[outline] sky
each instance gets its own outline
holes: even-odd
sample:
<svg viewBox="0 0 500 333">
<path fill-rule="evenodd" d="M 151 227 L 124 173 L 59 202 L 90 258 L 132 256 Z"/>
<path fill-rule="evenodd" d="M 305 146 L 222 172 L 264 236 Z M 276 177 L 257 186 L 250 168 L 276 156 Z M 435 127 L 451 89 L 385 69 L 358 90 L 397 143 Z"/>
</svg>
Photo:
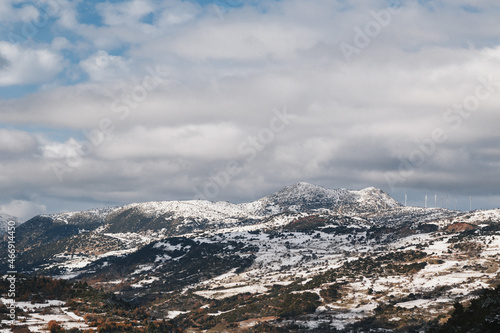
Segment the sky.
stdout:
<svg viewBox="0 0 500 333">
<path fill-rule="evenodd" d="M 89 209 L 147 201 L 204 199 L 243 202 L 255 200 L 301 180 L 326 187 L 360 189 L 375 185 L 403 203 L 407 193 L 408 205 L 424 206 L 428 194 L 428 207 L 443 206 L 465 210 L 500 207 L 500 19 L 500 5 L 494 0 L 421 1 L 355 0 L 200 0 L 94 0 L 1 0 L 0 5 L 0 212 L 26 219 L 37 214 Z"/>
</svg>

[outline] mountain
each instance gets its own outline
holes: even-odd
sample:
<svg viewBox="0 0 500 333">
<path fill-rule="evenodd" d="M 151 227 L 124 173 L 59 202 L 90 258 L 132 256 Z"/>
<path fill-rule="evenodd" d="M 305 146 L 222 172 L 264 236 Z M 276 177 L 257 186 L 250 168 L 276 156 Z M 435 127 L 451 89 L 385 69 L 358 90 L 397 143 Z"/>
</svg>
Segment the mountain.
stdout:
<svg viewBox="0 0 500 333">
<path fill-rule="evenodd" d="M 179 201 L 167 201 L 135 203 L 120 207 L 110 207 L 102 209 L 36 216 L 17 228 L 17 246 L 21 253 L 18 263 L 24 270 L 40 269 L 39 265 L 49 257 L 54 256 L 68 248 L 86 248 L 90 232 L 93 240 L 92 246 L 99 244 L 91 253 L 98 253 L 102 250 L 100 246 L 117 251 L 130 251 L 154 239 L 191 234 L 211 233 L 223 230 L 252 230 L 282 226 L 301 216 L 318 211 L 327 212 L 342 212 L 346 214 L 378 211 L 402 206 L 379 189 L 372 188 L 356 191 L 341 189 L 333 190 L 306 183 L 299 183 L 286 187 L 278 192 L 249 203 L 235 204 L 227 202 L 214 202 L 203 200 Z M 124 249 L 122 241 L 117 241 L 117 234 L 128 234 L 135 233 Z"/>
<path fill-rule="evenodd" d="M 343 189 L 332 190 L 319 186 L 302 182 L 286 187 L 278 192 L 260 200 L 267 212 L 300 211 L 305 211 L 321 209 L 340 210 L 347 212 L 361 212 L 374 211 L 382 209 L 401 207 L 401 204 L 379 189 L 371 187 L 358 191 Z"/>
<path fill-rule="evenodd" d="M 2 236 L 7 231 L 9 226 L 9 222 L 13 221 L 15 224 L 15 226 L 19 226 L 22 223 L 20 219 L 16 217 L 7 214 L 1 213 L 0 214 L 0 236 Z"/>
<path fill-rule="evenodd" d="M 236 226 L 249 225 L 278 214 L 289 213 L 302 213 L 315 211 L 321 209 L 335 212 L 340 210 L 346 213 L 357 213 L 375 211 L 383 209 L 402 207 L 399 203 L 379 189 L 372 188 L 356 191 L 342 189 L 332 190 L 306 183 L 298 183 L 287 187 L 278 192 L 253 202 L 240 204 L 234 204 L 227 202 L 214 202 L 202 200 L 180 201 L 167 201 L 135 203 L 120 207 L 109 208 L 67 213 L 37 216 L 30 220 L 26 224 L 19 232 L 31 233 L 30 229 L 37 229 L 38 234 L 44 229 L 52 230 L 56 233 L 63 232 L 78 233 L 82 230 L 93 230 L 101 226 L 105 226 L 104 230 L 112 233 L 123 232 L 158 231 L 163 230 L 164 235 L 173 236 L 193 232 L 198 232 L 216 228 L 228 228 Z"/>
<path fill-rule="evenodd" d="M 402 332 L 438 330 L 458 304 L 466 304 L 500 282 L 500 209 L 465 212 L 434 208 L 404 207 L 381 190 L 373 188 L 359 190 L 331 189 L 305 183 L 297 183 L 253 202 L 239 204 L 198 200 L 148 202 L 88 211 L 38 216 L 17 227 L 17 269 L 31 276 L 42 274 L 73 281 L 65 287 L 64 299 L 46 299 L 50 305 L 63 300 L 67 306 L 54 305 L 52 310 L 35 310 L 34 317 L 72 310 L 93 319 L 75 323 L 71 314 L 66 327 L 110 329 L 111 325 L 121 325 L 118 331 L 137 332 L 151 324 L 148 320 L 167 320 L 164 326 L 184 331 L 239 332 L 366 332 L 371 331 Z M 102 312 L 82 304 L 95 304 L 84 295 L 95 295 L 87 288 L 97 288 L 100 298 L 117 305 Z M 493 307 L 486 317 L 495 318 Z M 31 299 L 27 292 L 19 302 Z M 116 306 L 137 310 L 118 310 Z M 148 313 L 140 316 L 139 307 Z"/>
<path fill-rule="evenodd" d="M 42 217 L 46 217 L 51 219 L 55 222 L 67 224 L 78 225 L 99 225 L 104 223 L 107 216 L 116 209 L 113 207 L 109 207 L 105 208 L 99 209 L 94 209 L 86 211 L 69 212 L 65 213 L 57 214 L 45 215 L 41 215 Z"/>
</svg>

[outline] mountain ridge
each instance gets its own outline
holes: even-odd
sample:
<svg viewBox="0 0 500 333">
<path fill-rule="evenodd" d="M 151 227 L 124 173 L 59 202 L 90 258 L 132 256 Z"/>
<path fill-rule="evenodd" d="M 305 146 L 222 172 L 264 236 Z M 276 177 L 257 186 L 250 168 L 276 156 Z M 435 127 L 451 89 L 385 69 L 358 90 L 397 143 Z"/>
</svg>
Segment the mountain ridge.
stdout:
<svg viewBox="0 0 500 333">
<path fill-rule="evenodd" d="M 134 203 L 121 206 L 62 213 L 58 214 L 45 214 L 36 216 L 19 226 L 17 231 L 21 236 L 20 244 L 24 244 L 22 235 L 32 233 L 45 242 L 58 238 L 60 234 L 65 236 L 78 234 L 84 231 L 92 231 L 102 227 L 105 232 L 118 233 L 131 232 L 162 231 L 165 236 L 176 236 L 184 234 L 203 232 L 207 230 L 249 226 L 281 214 L 291 214 L 292 216 L 320 211 L 340 212 L 344 214 L 373 212 L 381 209 L 402 207 L 399 203 L 379 189 L 371 187 L 360 190 L 334 189 L 328 189 L 321 186 L 300 182 L 285 187 L 279 191 L 252 202 L 235 204 L 225 201 L 192 200 L 180 201 L 154 201 Z"/>
<path fill-rule="evenodd" d="M 370 187 L 359 190 L 337 189 L 330 189 L 304 182 L 299 182 L 285 187 L 279 191 L 254 201 L 236 204 L 226 201 L 188 200 L 173 200 L 137 202 L 120 206 L 61 213 L 39 215 L 72 224 L 76 224 L 79 218 L 91 219 L 102 222 L 111 214 L 128 209 L 140 209 L 147 215 L 164 214 L 170 212 L 178 212 L 177 217 L 182 211 L 184 218 L 188 214 L 192 214 L 202 209 L 222 214 L 219 218 L 226 214 L 233 216 L 245 215 L 266 216 L 290 210 L 295 211 L 299 209 L 317 209 L 321 208 L 337 210 L 341 208 L 355 208 L 358 203 L 360 210 L 364 210 L 401 207 L 402 205 L 381 190 L 374 187 Z M 303 207 L 295 207 L 299 202 Z"/>
<path fill-rule="evenodd" d="M 297 331 L 332 332 L 351 332 L 351 325 L 368 329 L 388 328 L 387 332 L 407 332 L 412 324 L 425 331 L 445 317 L 456 301 L 467 302 L 482 288 L 494 286 L 500 279 L 500 209 L 469 212 L 452 211 L 438 208 L 404 207 L 380 189 L 369 187 L 361 190 L 331 189 L 306 183 L 295 183 L 256 201 L 238 204 L 198 200 L 180 201 L 152 201 L 94 210 L 36 216 L 16 229 L 17 271 L 30 275 L 44 275 L 83 282 L 151 310 L 151 315 L 158 319 L 169 318 L 172 325 L 197 332 L 212 331 L 254 332 L 246 326 L 249 322 L 269 321 L 267 328 L 255 332 L 270 331 L 283 326 L 283 331 Z M 6 253 L 6 241 L 0 242 L 0 254 Z M 122 322 L 122 314 L 113 320 Z M 83 314 L 89 310 L 77 308 Z M 2 256 L 2 269 L 6 262 Z"/>
</svg>

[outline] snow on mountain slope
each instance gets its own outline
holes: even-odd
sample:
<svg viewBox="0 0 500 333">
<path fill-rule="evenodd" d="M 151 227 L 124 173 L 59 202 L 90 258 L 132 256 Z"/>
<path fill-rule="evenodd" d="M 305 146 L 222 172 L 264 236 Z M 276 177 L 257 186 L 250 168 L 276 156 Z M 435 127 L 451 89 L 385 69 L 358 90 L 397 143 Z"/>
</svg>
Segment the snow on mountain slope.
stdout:
<svg viewBox="0 0 500 333">
<path fill-rule="evenodd" d="M 295 220 L 319 213 L 324 214 L 335 213 L 329 219 L 342 221 L 342 214 L 361 212 L 375 212 L 385 208 L 397 207 L 399 204 L 382 191 L 374 188 L 357 191 L 342 189 L 332 190 L 319 186 L 306 183 L 298 183 L 287 187 L 276 193 L 249 203 L 235 204 L 227 202 L 214 202 L 202 200 L 180 201 L 161 201 L 134 203 L 121 207 L 114 207 L 49 215 L 31 219 L 19 233 L 20 244 L 26 248 L 20 248 L 24 253 L 21 261 L 29 265 L 38 257 L 38 252 L 50 253 L 57 258 L 57 262 L 60 266 L 64 260 L 60 255 L 65 248 L 77 248 L 85 252 L 89 263 L 97 260 L 100 254 L 90 250 L 98 244 L 99 251 L 115 251 L 139 247 L 165 237 L 180 236 L 213 235 L 225 232 L 235 232 L 276 229 L 284 227 Z M 374 224 L 366 218 L 354 219 L 347 225 L 343 222 L 344 227 L 363 227 Z M 36 240 L 38 245 L 42 249 L 31 248 Z"/>
<path fill-rule="evenodd" d="M 267 212 L 275 212 L 309 210 L 325 209 L 332 210 L 340 210 L 343 212 L 355 212 L 372 211 L 389 208 L 401 207 L 401 204 L 379 189 L 371 187 L 359 191 L 344 189 L 329 189 L 316 185 L 301 182 L 296 184 L 288 186 L 276 193 L 259 200 L 265 203 Z"/>
<path fill-rule="evenodd" d="M 147 217 L 157 217 L 171 212 L 173 218 L 185 217 L 202 217 L 210 221 L 217 220 L 248 218 L 262 218 L 263 216 L 257 213 L 259 210 L 259 205 L 245 204 L 234 204 L 227 202 L 214 202 L 202 200 L 193 200 L 189 201 L 166 201 L 139 203 L 135 203 L 127 205 L 121 208 L 123 210 L 136 208 L 142 211 Z"/>
<path fill-rule="evenodd" d="M 21 220 L 18 218 L 7 214 L 1 213 L 0 214 L 0 223 L 5 224 L 3 223 L 8 223 L 10 221 L 14 221 L 18 222 Z"/>
<path fill-rule="evenodd" d="M 372 187 L 357 191 L 342 189 L 330 189 L 302 182 L 284 188 L 278 192 L 252 202 L 237 204 L 222 201 L 216 202 L 201 200 L 179 201 L 158 201 L 139 203 L 134 203 L 123 206 L 47 215 L 42 216 L 52 218 L 56 222 L 68 224 L 106 224 L 115 217 L 125 212 L 134 212 L 134 216 L 140 215 L 150 219 L 156 219 L 160 218 L 166 221 L 179 220 L 186 220 L 186 223 L 223 223 L 225 227 L 230 227 L 239 222 L 244 221 L 261 220 L 283 212 L 293 212 L 314 211 L 322 209 L 346 212 L 361 212 L 400 207 L 401 205 L 381 190 Z"/>
<path fill-rule="evenodd" d="M 17 226 L 22 223 L 20 219 L 16 217 L 6 214 L 0 213 L 0 235 L 2 235 L 8 230 L 9 224 L 10 221 L 14 221 L 16 226 Z"/>
<path fill-rule="evenodd" d="M 210 221 L 215 220 L 250 218 L 262 218 L 288 211 L 294 212 L 304 209 L 327 208 L 335 208 L 343 204 L 354 204 L 379 206 L 392 200 L 392 205 L 397 206 L 396 202 L 387 196 L 389 200 L 375 191 L 381 191 L 373 188 L 373 190 L 351 191 L 343 189 L 333 190 L 306 183 L 298 183 L 287 187 L 278 192 L 253 202 L 238 204 L 226 202 L 215 202 L 202 200 L 180 201 L 168 201 L 136 203 L 125 206 L 121 209 L 137 208 L 149 217 L 156 217 L 171 212 L 173 218 L 184 217 L 200 217 L 201 213 L 203 218 Z"/>
<path fill-rule="evenodd" d="M 219 300 L 239 294 L 272 296 L 271 291 L 279 286 L 288 286 L 295 289 L 292 293 L 311 292 L 325 296 L 324 290 L 336 282 L 342 299 L 336 300 L 322 299 L 323 304 L 312 315 L 301 319 L 313 322 L 325 317 L 327 322 L 335 322 L 337 327 L 341 328 L 362 318 L 374 315 L 376 306 L 389 303 L 396 304 L 405 310 L 398 309 L 398 315 L 417 315 L 427 318 L 433 318 L 452 309 L 454 301 L 471 299 L 473 291 L 493 286 L 500 271 L 499 266 L 500 240 L 498 231 L 489 231 L 462 239 L 460 233 L 427 232 L 421 233 L 393 233 L 393 237 L 383 239 L 368 229 L 350 230 L 339 228 L 324 232 L 317 229 L 313 232 L 281 231 L 242 231 L 224 232 L 205 238 L 201 237 L 194 240 L 202 244 L 235 244 L 239 242 L 257 250 L 252 252 L 256 257 L 243 271 L 228 267 L 216 275 L 184 287 L 179 296 L 190 290 L 195 294 L 206 298 Z M 172 281 L 170 273 L 166 277 L 156 269 L 162 264 L 175 263 L 177 259 L 171 254 L 187 247 L 177 242 L 188 242 L 177 238 L 152 244 L 151 249 L 167 252 L 147 256 L 134 267 L 136 274 L 125 274 L 113 277 L 113 281 L 131 284 L 133 293 L 149 292 L 155 288 L 164 288 L 163 280 Z M 116 289 L 116 282 L 104 282 L 100 285 Z M 131 297 L 130 291 L 120 291 L 124 296 Z M 169 305 L 168 310 L 178 310 L 177 305 Z M 176 256 L 182 256 L 187 251 L 180 251 Z M 225 247 L 232 253 L 233 247 Z M 203 261 L 209 260 L 203 254 Z M 213 313 L 223 313 L 214 309 Z M 474 243 L 478 247 L 469 247 Z M 416 304 L 419 310 L 413 309 Z"/>
<path fill-rule="evenodd" d="M 404 210 L 406 218 L 413 218 L 419 214 L 419 222 L 430 222 L 442 228 L 455 223 L 466 223 L 479 225 L 491 223 L 500 223 L 500 209 L 484 210 L 478 210 L 471 212 L 451 211 L 441 208 L 428 208 L 430 209 L 411 207 L 405 207 Z M 393 216 L 400 220 L 405 217 L 401 217 Z M 424 214 L 428 215 L 424 218 Z"/>
<path fill-rule="evenodd" d="M 500 222 L 500 209 L 494 209 L 490 210 L 480 210 L 467 213 L 462 216 L 461 219 L 457 218 L 454 219 L 453 222 L 466 222 L 474 224 L 480 224 L 486 222 Z"/>
<path fill-rule="evenodd" d="M 279 209 L 284 209 L 297 210 L 301 208 L 311 209 L 312 208 L 332 208 L 336 205 L 349 202 L 354 201 L 350 191 L 343 189 L 330 190 L 323 187 L 302 182 L 288 186 L 276 193 L 262 199 L 270 209 L 276 207 Z"/>
<path fill-rule="evenodd" d="M 402 205 L 391 197 L 386 193 L 379 189 L 373 187 L 369 187 L 358 191 L 349 191 L 359 198 L 357 200 L 358 204 L 363 207 L 367 207 L 367 209 L 385 209 L 402 207 Z"/>
<path fill-rule="evenodd" d="M 358 191 L 342 189 L 331 190 L 319 186 L 306 183 L 299 183 L 286 187 L 280 191 L 264 198 L 248 203 L 235 204 L 221 201 L 217 202 L 202 200 L 178 201 L 159 201 L 130 204 L 107 212 L 104 218 L 108 223 L 119 220 L 129 219 L 133 216 L 135 220 L 140 220 L 140 216 L 155 221 L 149 223 L 158 229 L 163 224 L 174 223 L 177 231 L 190 232 L 196 230 L 203 230 L 211 224 L 220 228 L 230 228 L 242 225 L 249 225 L 259 223 L 263 220 L 280 213 L 289 212 L 293 213 L 306 211 L 329 210 L 348 212 L 366 212 L 389 208 L 401 207 L 401 205 L 381 190 L 374 188 L 369 188 Z M 133 228 L 139 228 L 135 224 Z M 62 215 L 61 219 L 67 218 Z M 127 230 L 120 230 L 121 233 Z"/>
<path fill-rule="evenodd" d="M 48 217 L 52 219 L 56 222 L 61 222 L 67 224 L 95 223 L 103 223 L 109 214 L 113 212 L 119 208 L 116 207 L 108 207 L 104 208 L 98 209 L 93 209 L 85 211 L 68 212 L 56 214 L 50 214 L 42 215 L 40 216 Z"/>
</svg>

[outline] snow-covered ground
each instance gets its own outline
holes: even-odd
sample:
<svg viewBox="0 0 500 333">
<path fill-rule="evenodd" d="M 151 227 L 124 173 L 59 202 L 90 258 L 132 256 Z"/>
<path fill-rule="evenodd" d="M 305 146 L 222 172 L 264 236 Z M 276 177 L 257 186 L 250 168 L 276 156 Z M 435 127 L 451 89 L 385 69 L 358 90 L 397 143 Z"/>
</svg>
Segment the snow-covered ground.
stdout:
<svg viewBox="0 0 500 333">
<path fill-rule="evenodd" d="M 49 300 L 45 303 L 16 302 L 15 305 L 17 309 L 16 327 L 26 325 L 31 332 L 48 332 L 47 327 L 48 323 L 52 320 L 57 321 L 62 328 L 69 329 L 74 328 L 94 331 L 95 329 L 90 327 L 85 323 L 84 318 L 77 315 L 73 312 L 69 311 L 67 307 L 64 307 L 65 302 L 57 300 Z M 11 301 L 0 297 L 0 302 L 4 304 Z M 9 328 L 0 330 L 0 332 L 12 332 Z"/>
<path fill-rule="evenodd" d="M 471 292 L 483 288 L 489 288 L 500 272 L 500 236 L 478 236 L 473 240 L 484 245 L 480 255 L 471 255 L 456 249 L 449 250 L 455 244 L 448 241 L 457 233 L 447 234 L 440 232 L 416 234 L 407 236 L 390 243 L 379 243 L 366 241 L 366 232 L 346 235 L 329 234 L 317 231 L 310 234 L 295 232 L 282 232 L 280 236 L 271 238 L 268 233 L 250 233 L 242 231 L 215 236 L 210 240 L 237 240 L 260 247 L 253 265 L 239 275 L 232 271 L 194 286 L 199 289 L 194 293 L 209 298 L 224 298 L 240 293 L 266 293 L 273 284 L 290 284 L 297 278 L 307 278 L 330 269 L 338 268 L 345 262 L 355 260 L 364 254 L 375 256 L 398 251 L 416 250 L 418 246 L 429 255 L 419 261 L 427 262 L 426 267 L 415 273 L 341 279 L 348 283 L 342 287 L 346 295 L 351 295 L 350 301 L 344 297 L 342 303 L 328 304 L 317 309 L 319 317 L 304 325 L 314 325 L 320 322 L 318 318 L 327 316 L 334 326 L 341 328 L 347 324 L 368 316 L 373 315 L 373 311 L 379 304 L 387 302 L 393 297 L 397 299 L 406 297 L 410 294 L 419 295 L 432 293 L 441 287 L 445 288 L 433 297 L 400 302 L 396 305 L 408 309 L 415 307 L 432 315 L 443 313 L 443 309 L 451 309 L 455 300 L 465 300 Z M 315 293 L 319 290 L 308 290 Z M 371 289 L 373 294 L 367 292 Z"/>
</svg>

